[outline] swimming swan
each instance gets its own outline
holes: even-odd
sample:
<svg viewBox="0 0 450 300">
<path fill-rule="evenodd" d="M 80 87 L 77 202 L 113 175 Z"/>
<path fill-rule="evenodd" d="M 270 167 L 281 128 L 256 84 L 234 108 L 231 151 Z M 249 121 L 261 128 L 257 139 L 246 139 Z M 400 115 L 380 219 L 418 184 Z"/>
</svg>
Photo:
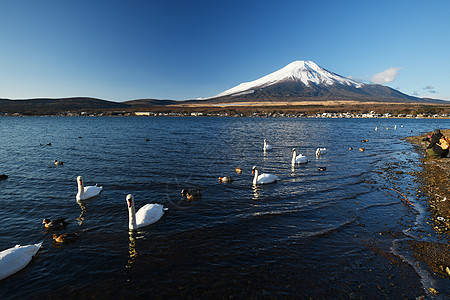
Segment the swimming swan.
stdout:
<svg viewBox="0 0 450 300">
<path fill-rule="evenodd" d="M 163 205 L 155 203 L 156 204 L 147 204 L 142 207 L 135 213 L 134 197 L 129 193 L 126 198 L 129 215 L 129 230 L 134 230 L 151 224 L 156 222 L 163 216 L 164 212 L 168 208 L 164 208 Z"/>
<path fill-rule="evenodd" d="M 317 148 L 316 151 L 316 157 L 320 157 L 319 156 L 324 154 L 327 153 L 327 149 L 325 148 Z"/>
<path fill-rule="evenodd" d="M 77 177 L 78 188 L 78 192 L 76 196 L 76 200 L 85 200 L 96 196 L 99 195 L 102 190 L 102 187 L 97 185 L 84 187 L 83 180 L 81 176 Z"/>
<path fill-rule="evenodd" d="M 278 176 L 272 174 L 266 173 L 264 173 L 260 175 L 258 175 L 258 170 L 256 166 L 254 166 L 252 170 L 252 174 L 254 174 L 253 185 L 263 184 L 267 184 L 276 182 L 276 181 L 280 180 Z"/>
<path fill-rule="evenodd" d="M 272 148 L 272 146 L 268 144 L 267 143 L 266 139 L 264 139 L 264 144 L 263 149 L 264 151 L 271 150 Z"/>
<path fill-rule="evenodd" d="M 308 161 L 308 159 L 302 154 L 300 154 L 297 156 L 295 147 L 294 149 L 293 147 L 292 151 L 293 155 L 291 163 L 292 163 L 292 165 L 307 163 Z"/>
<path fill-rule="evenodd" d="M 0 252 L 0 280 L 1 280 L 17 272 L 25 267 L 30 262 L 32 258 L 40 248 L 43 242 L 36 244 L 23 246 L 17 245 L 13 247 Z"/>
</svg>

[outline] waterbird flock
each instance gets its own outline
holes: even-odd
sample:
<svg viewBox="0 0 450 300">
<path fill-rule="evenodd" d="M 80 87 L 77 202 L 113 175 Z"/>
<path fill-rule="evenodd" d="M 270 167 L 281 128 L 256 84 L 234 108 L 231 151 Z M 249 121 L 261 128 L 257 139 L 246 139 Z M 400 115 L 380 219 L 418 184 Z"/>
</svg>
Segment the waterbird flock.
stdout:
<svg viewBox="0 0 450 300">
<path fill-rule="evenodd" d="M 22 246 L 18 245 L 0 252 L 0 281 L 22 269 L 27 265 L 42 246 L 42 241 L 40 243 Z M 126 199 L 129 216 L 129 230 L 132 231 L 152 224 L 161 219 L 164 214 L 168 209 L 159 203 L 147 204 L 142 207 L 136 212 L 133 195 L 127 194 Z M 102 186 L 84 186 L 83 178 L 79 175 L 77 178 L 78 191 L 76 195 L 77 202 L 93 198 L 99 196 L 103 188 Z M 268 173 L 259 174 L 258 168 L 254 165 L 251 172 L 254 176 L 252 182 L 254 186 L 258 185 L 274 183 L 281 179 L 276 175 Z M 52 220 L 45 218 L 42 223 L 47 230 L 58 230 L 66 228 L 68 223 L 64 218 L 60 218 Z M 54 233 L 52 237 L 54 242 L 59 243 L 64 243 L 73 239 L 79 234 L 75 233 Z M 201 199 L 201 190 L 190 190 L 182 189 L 182 195 L 189 201 Z M 302 154 L 297 155 L 295 147 L 293 148 L 291 163 L 293 167 L 298 164 L 308 163 L 309 159 Z M 327 148 L 317 148 L 315 153 L 317 158 L 327 153 Z M 219 177 L 219 182 L 225 182 L 230 183 L 234 180 L 229 176 Z M 272 149 L 265 138 L 263 148 L 264 152 Z M 65 163 L 58 160 L 54 160 L 55 166 L 61 166 Z M 242 169 L 238 166 L 235 170 L 237 174 L 242 174 Z M 0 180 L 4 180 L 8 178 L 7 174 L 0 175 Z M 326 166 L 318 167 L 318 171 L 326 171 Z M 369 141 L 368 139 L 360 141 L 364 143 Z M 360 147 L 359 150 L 364 151 L 365 147 Z M 46 145 L 51 147 L 51 142 Z M 349 146 L 349 150 L 354 149 Z M 375 130 L 379 129 L 376 126 Z"/>
</svg>

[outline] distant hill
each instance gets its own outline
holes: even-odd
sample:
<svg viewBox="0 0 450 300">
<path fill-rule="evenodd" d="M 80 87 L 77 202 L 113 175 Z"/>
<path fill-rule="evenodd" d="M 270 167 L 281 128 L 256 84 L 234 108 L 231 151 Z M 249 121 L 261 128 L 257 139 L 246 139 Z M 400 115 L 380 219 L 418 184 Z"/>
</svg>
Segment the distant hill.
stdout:
<svg viewBox="0 0 450 300">
<path fill-rule="evenodd" d="M 66 112 L 80 112 L 84 110 L 91 111 L 99 111 L 103 110 L 107 111 L 116 110 L 138 110 L 156 106 L 175 105 L 182 102 L 173 100 L 141 99 L 122 102 L 116 102 L 93 98 L 85 97 L 74 97 L 72 98 L 47 98 L 25 99 L 18 100 L 0 99 L 0 113 L 10 113 L 33 114 L 41 115 L 46 114 L 54 114 Z"/>
<path fill-rule="evenodd" d="M 174 105 L 184 102 L 182 101 L 168 100 L 148 99 L 139 99 L 135 100 L 131 100 L 123 102 L 121 103 L 127 104 L 133 107 L 133 108 L 146 107 L 157 105 Z"/>
<path fill-rule="evenodd" d="M 71 98 L 51 99 L 44 98 L 40 99 L 13 100 L 5 99 L 0 99 L 0 112 L 7 113 L 39 114 L 51 114 L 69 111 L 94 110 L 105 109 L 126 109 L 132 107 L 129 104 L 103 100 L 94 98 L 82 97 L 75 97 Z"/>
</svg>

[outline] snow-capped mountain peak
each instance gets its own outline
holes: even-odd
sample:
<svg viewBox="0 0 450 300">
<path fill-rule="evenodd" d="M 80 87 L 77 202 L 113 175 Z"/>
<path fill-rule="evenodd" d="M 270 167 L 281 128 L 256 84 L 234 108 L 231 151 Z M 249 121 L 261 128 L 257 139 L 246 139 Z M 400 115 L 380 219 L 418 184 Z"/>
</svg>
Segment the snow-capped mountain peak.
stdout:
<svg viewBox="0 0 450 300">
<path fill-rule="evenodd" d="M 300 61 L 295 61 L 282 68 L 259 79 L 249 82 L 242 83 L 211 98 L 233 95 L 241 95 L 251 93 L 253 93 L 255 89 L 263 88 L 280 82 L 289 81 L 300 82 L 307 86 L 312 84 L 321 85 L 329 85 L 340 84 L 359 88 L 364 85 L 363 83 L 343 77 L 337 74 L 328 71 L 322 68 L 312 61 L 306 60 L 307 61 L 299 60 Z"/>
</svg>

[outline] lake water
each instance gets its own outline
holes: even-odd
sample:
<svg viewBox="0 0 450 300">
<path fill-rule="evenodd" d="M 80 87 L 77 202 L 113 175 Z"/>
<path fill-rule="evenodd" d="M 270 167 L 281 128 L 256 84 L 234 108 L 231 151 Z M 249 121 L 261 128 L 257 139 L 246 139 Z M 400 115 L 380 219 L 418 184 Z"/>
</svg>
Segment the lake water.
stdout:
<svg viewBox="0 0 450 300">
<path fill-rule="evenodd" d="M 10 177 L 0 183 L 0 249 L 43 241 L 43 246 L 26 268 L 0 282 L 0 299 L 63 299 L 68 297 L 143 298 L 286 298 L 414 298 L 427 295 L 429 286 L 439 290 L 442 298 L 450 296 L 450 280 L 433 275 L 426 266 L 414 260 L 408 245 L 408 239 L 439 240 L 427 224 L 426 199 L 419 195 L 414 173 L 420 170 L 420 155 L 402 138 L 441 128 L 450 128 L 450 120 L 387 119 L 225 118 L 115 117 L 110 118 L 0 117 L 0 173 Z M 147 203 L 159 202 L 170 209 L 160 221 L 130 234 L 128 230 L 128 216 L 125 198 L 128 193 L 134 194 L 137 209 Z M 53 231 L 43 229 L 42 219 L 64 217 L 70 222 L 66 229 L 57 231 L 77 234 L 73 241 L 59 245 L 52 242 Z M 100 184 L 104 189 L 98 198 L 79 204 L 74 200 L 77 191 L 76 178 L 82 175 L 86 185 Z M 281 181 L 271 185 L 252 187 L 252 166 L 281 177 Z M 291 151 L 294 147 L 310 159 L 308 164 L 291 168 Z M 182 198 L 180 192 L 184 187 L 201 189 L 202 199 L 190 202 Z M 226 184 L 218 182 L 218 176 L 233 176 L 234 182 Z M 316 159 L 316 147 L 327 147 L 328 153 Z M 264 137 L 274 148 L 266 153 L 262 151 Z M 397 191 L 406 194 L 413 207 L 402 202 L 403 197 Z M 65 161 L 63 166 L 54 166 L 54 159 Z M 235 167 L 243 168 L 242 174 L 235 174 Z M 318 167 L 326 167 L 326 171 L 318 171 Z"/>
</svg>

